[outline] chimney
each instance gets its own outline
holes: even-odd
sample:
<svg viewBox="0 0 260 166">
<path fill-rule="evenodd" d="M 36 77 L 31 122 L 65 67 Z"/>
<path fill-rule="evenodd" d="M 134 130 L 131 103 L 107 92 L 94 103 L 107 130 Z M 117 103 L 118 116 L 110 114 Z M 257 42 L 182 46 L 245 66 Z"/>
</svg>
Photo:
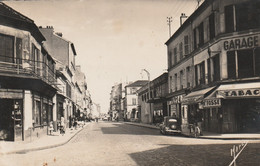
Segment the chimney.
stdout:
<svg viewBox="0 0 260 166">
<path fill-rule="evenodd" d="M 56 32 L 55 34 L 61 37 L 64 35 L 60 32 Z"/>
</svg>

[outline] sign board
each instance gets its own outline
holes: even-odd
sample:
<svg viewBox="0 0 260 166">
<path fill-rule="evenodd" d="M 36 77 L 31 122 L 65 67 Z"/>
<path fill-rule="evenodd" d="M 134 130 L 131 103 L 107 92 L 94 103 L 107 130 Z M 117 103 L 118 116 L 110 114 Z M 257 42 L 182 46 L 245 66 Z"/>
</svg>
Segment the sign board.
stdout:
<svg viewBox="0 0 260 166">
<path fill-rule="evenodd" d="M 247 97 L 245 98 L 252 97 L 260 97 L 260 88 L 256 88 L 258 89 L 248 89 L 232 90 L 228 90 L 218 91 L 218 95 L 221 96 L 223 96 L 225 98 L 236 98 Z"/>
<path fill-rule="evenodd" d="M 251 35 L 253 36 L 249 36 L 229 39 L 230 40 L 225 40 L 223 43 L 223 47 L 225 51 L 237 50 L 242 49 L 254 48 L 259 46 L 259 36 L 257 35 Z"/>
<path fill-rule="evenodd" d="M 233 38 L 228 40 L 225 40 L 223 43 L 223 47 L 225 51 L 236 50 L 243 49 L 254 48 L 259 46 L 259 36 L 255 35 L 251 35 L 253 36 L 245 36 L 237 38 Z"/>
<path fill-rule="evenodd" d="M 203 102 L 203 107 L 206 108 L 217 107 L 221 107 L 221 99 L 214 98 L 216 99 L 205 99 Z"/>
</svg>

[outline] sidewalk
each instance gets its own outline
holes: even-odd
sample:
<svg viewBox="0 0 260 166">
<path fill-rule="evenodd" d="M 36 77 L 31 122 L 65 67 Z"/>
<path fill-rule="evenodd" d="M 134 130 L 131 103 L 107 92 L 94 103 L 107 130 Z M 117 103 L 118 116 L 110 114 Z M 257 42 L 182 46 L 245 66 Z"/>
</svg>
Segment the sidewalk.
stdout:
<svg viewBox="0 0 260 166">
<path fill-rule="evenodd" d="M 198 137 L 204 139 L 213 139 L 230 140 L 235 140 L 239 139 L 246 140 L 260 140 L 260 133 L 241 133 L 227 134 L 223 134 L 208 132 L 204 131 L 206 132 L 203 132 L 203 136 Z M 159 126 L 152 125 L 139 123 L 129 122 L 122 122 L 126 124 L 133 125 L 143 127 L 155 129 L 158 129 L 159 131 Z"/>
<path fill-rule="evenodd" d="M 85 127 L 90 123 L 86 123 L 82 128 L 74 129 L 72 130 L 68 128 L 66 129 L 66 133 L 63 135 L 62 136 L 59 132 L 55 132 L 51 135 L 47 135 L 43 136 L 40 138 L 31 142 L 26 142 L 20 141 L 16 142 L 4 141 L 0 141 L 0 155 L 18 153 L 25 153 L 27 152 L 40 150 L 52 148 L 57 147 L 63 145 L 67 143 L 78 133 Z"/>
</svg>

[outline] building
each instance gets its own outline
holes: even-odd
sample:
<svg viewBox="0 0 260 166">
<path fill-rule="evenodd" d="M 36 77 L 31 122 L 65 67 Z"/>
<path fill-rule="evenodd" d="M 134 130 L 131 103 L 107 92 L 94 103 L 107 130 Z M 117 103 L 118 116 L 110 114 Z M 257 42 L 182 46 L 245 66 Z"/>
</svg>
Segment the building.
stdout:
<svg viewBox="0 0 260 166">
<path fill-rule="evenodd" d="M 122 92 L 122 83 L 118 83 L 120 84 L 116 84 L 113 86 L 112 87 L 110 95 L 110 108 L 109 113 L 111 120 L 115 120 L 119 118 L 121 112 L 121 108 Z"/>
<path fill-rule="evenodd" d="M 87 85 L 86 78 L 85 74 L 81 71 L 81 66 L 77 65 L 76 68 L 75 76 L 76 84 L 77 90 L 78 88 L 76 95 L 76 104 L 80 111 L 78 114 L 78 116 L 82 117 L 83 115 L 87 116 L 87 109 L 90 102 L 90 97 L 87 90 Z"/>
<path fill-rule="evenodd" d="M 160 123 L 163 121 L 163 117 L 168 116 L 170 115 L 167 109 L 167 100 L 166 96 L 168 95 L 168 73 L 163 73 L 163 74 L 153 80 L 142 87 L 138 90 L 137 89 L 138 97 L 138 112 L 140 112 L 141 121 L 142 123 L 146 123 L 148 124 L 153 123 L 155 124 Z"/>
<path fill-rule="evenodd" d="M 260 58 L 259 43 L 260 25 L 259 18 L 260 14 L 259 9 L 260 1 L 244 0 L 239 1 L 227 0 L 205 0 L 198 8 L 171 37 L 166 43 L 168 51 L 169 93 L 172 93 L 168 102 L 168 108 L 172 111 L 176 110 L 178 117 L 182 119 L 182 129 L 184 133 L 189 133 L 188 123 L 193 123 L 195 118 L 202 121 L 202 127 L 204 131 L 224 133 L 259 132 L 260 128 L 259 90 L 260 86 L 259 67 Z"/>
<path fill-rule="evenodd" d="M 56 61 L 57 78 L 59 90 L 56 96 L 55 95 L 57 105 L 55 109 L 57 110 L 56 121 L 54 121 L 54 124 L 58 124 L 63 116 L 68 127 L 71 126 L 71 119 L 76 116 L 79 109 L 76 99 L 76 94 L 80 91 L 75 79 L 76 67 L 75 61 L 75 57 L 77 54 L 73 43 L 67 40 L 63 37 L 62 33 L 54 33 L 54 29 L 51 25 L 46 27 L 40 27 L 40 30 L 46 39 L 44 45 L 48 51 L 52 54 Z M 53 125 L 56 126 L 58 125 Z"/>
<path fill-rule="evenodd" d="M 140 112 L 138 110 L 138 99 L 137 90 L 139 90 L 142 86 L 146 85 L 149 81 L 145 80 L 138 80 L 125 86 L 125 116 L 124 116 L 126 120 L 136 121 L 140 121 Z"/>
<path fill-rule="evenodd" d="M 51 55 L 42 44 L 45 40 L 45 38 L 34 23 L 34 21 L 11 8 L 0 1 L 0 74 L 0 139 L 3 140 L 15 141 L 24 140 L 32 140 L 47 134 L 47 127 L 49 122 L 52 121 L 55 113 L 53 109 L 55 102 L 53 98 L 57 91 L 55 73 L 55 62 Z"/>
</svg>

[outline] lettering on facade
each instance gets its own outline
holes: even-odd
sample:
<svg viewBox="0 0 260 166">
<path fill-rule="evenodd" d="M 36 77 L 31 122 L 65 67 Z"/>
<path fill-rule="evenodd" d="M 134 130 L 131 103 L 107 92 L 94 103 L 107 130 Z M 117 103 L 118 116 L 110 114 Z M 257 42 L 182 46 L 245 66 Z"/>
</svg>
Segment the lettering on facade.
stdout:
<svg viewBox="0 0 260 166">
<path fill-rule="evenodd" d="M 229 51 L 227 50 L 242 49 L 256 47 L 258 46 L 258 36 L 250 36 L 252 37 L 248 37 L 233 39 L 224 41 L 224 50 Z"/>
<path fill-rule="evenodd" d="M 203 106 L 204 108 L 209 107 L 221 107 L 221 99 L 205 99 L 203 102 Z"/>
<path fill-rule="evenodd" d="M 222 91 L 219 92 L 226 97 L 249 97 L 260 96 L 260 90 L 258 89 L 248 89 L 246 90 L 236 90 L 224 91 L 220 92 Z"/>
</svg>

